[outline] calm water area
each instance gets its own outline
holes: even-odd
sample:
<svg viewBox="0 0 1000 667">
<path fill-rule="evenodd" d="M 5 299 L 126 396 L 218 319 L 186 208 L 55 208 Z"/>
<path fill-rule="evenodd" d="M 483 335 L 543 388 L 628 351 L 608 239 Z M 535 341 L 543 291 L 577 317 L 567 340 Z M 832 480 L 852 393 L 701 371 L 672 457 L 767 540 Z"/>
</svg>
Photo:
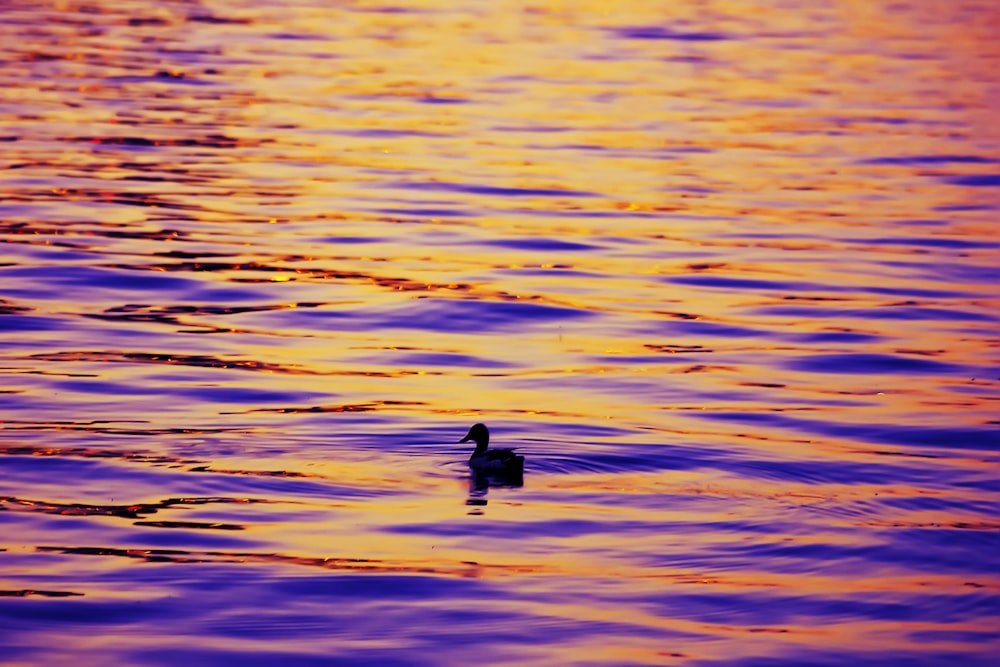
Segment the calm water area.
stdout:
<svg viewBox="0 0 1000 667">
<path fill-rule="evenodd" d="M 0 10 L 0 666 L 428 665 L 926 666 L 994 667 L 1000 664 L 1000 8 L 994 0 L 705 0 L 701 1 L 367 0 L 4 0 Z M 513 447 L 526 458 L 522 479 L 470 474 L 471 444 L 458 442 L 475 422 L 488 424 L 495 447 Z"/>
</svg>

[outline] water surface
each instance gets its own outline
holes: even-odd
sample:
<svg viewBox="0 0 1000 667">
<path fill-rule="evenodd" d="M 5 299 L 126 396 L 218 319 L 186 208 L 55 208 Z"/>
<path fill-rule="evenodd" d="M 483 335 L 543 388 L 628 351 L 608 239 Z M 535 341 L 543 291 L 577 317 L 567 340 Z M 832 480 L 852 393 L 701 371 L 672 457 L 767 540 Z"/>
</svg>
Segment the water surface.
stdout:
<svg viewBox="0 0 1000 667">
<path fill-rule="evenodd" d="M 988 1 L 890 3 L 637 2 L 613 11 L 601 3 L 451 2 L 102 1 L 6 3 L 0 11 L 0 176 L 0 661 L 6 665 L 441 664 L 762 665 L 995 665 L 1000 658 L 1000 335 L 1000 237 L 1000 92 L 999 11 Z M 460 439 L 475 421 L 527 457 L 523 484 L 470 477 Z"/>
</svg>

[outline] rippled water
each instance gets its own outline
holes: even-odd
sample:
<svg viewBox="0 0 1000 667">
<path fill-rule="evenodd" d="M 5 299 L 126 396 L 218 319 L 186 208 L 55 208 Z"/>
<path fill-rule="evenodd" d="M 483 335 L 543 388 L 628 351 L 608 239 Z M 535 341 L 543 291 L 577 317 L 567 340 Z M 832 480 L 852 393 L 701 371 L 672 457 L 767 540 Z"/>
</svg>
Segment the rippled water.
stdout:
<svg viewBox="0 0 1000 667">
<path fill-rule="evenodd" d="M 997 665 L 1000 660 L 1000 298 L 1000 78 L 1000 12 L 994 2 L 635 2 L 616 8 L 601 2 L 348 2 L 70 0 L 4 3 L 0 9 L 0 337 L 0 660 L 4 665 L 355 664 Z M 526 457 L 524 481 L 470 478 L 461 436 L 477 420 Z"/>
</svg>

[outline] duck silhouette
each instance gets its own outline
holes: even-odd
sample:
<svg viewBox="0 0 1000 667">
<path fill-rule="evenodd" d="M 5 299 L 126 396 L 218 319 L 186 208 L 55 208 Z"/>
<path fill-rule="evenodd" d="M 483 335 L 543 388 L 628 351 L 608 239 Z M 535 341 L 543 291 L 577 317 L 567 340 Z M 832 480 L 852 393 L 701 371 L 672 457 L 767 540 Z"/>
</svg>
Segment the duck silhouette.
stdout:
<svg viewBox="0 0 1000 667">
<path fill-rule="evenodd" d="M 483 423 L 477 423 L 470 428 L 467 434 L 459 443 L 472 441 L 476 442 L 476 448 L 470 458 L 468 464 L 473 473 L 487 475 L 522 476 L 523 472 L 524 457 L 516 454 L 512 449 L 488 449 L 489 443 L 489 431 Z"/>
</svg>

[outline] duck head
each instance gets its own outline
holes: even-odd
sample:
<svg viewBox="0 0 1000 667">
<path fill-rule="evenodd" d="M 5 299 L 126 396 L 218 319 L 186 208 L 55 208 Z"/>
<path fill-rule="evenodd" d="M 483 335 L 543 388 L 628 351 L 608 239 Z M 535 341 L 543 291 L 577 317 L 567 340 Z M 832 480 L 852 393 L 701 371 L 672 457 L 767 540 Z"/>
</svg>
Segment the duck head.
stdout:
<svg viewBox="0 0 1000 667">
<path fill-rule="evenodd" d="M 481 423 L 477 423 L 470 428 L 467 434 L 459 443 L 464 443 L 470 441 L 476 442 L 477 448 L 476 446 L 477 451 L 484 450 L 488 447 L 489 437 L 489 433 L 487 427 Z"/>
</svg>

